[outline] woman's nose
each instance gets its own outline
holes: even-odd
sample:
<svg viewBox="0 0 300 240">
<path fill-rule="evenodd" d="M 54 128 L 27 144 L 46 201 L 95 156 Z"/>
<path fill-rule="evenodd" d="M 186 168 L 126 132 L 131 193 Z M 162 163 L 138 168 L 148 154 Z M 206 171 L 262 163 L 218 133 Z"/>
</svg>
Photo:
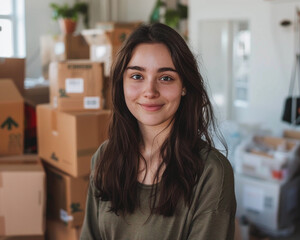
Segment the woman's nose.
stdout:
<svg viewBox="0 0 300 240">
<path fill-rule="evenodd" d="M 152 79 L 151 80 L 145 81 L 144 96 L 147 98 L 155 98 L 159 96 L 159 92 L 156 80 Z"/>
</svg>

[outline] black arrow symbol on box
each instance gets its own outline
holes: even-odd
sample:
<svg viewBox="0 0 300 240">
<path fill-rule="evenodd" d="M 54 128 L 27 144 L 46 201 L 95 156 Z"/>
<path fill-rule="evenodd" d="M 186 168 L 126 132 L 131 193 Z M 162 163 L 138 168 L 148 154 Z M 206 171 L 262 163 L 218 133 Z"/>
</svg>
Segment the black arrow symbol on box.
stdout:
<svg viewBox="0 0 300 240">
<path fill-rule="evenodd" d="M 84 210 L 82 208 L 81 210 L 80 203 L 72 203 L 71 205 L 71 209 L 72 213 L 81 212 Z"/>
<path fill-rule="evenodd" d="M 56 161 L 58 161 L 58 158 L 54 152 L 52 153 L 50 158 Z"/>
<path fill-rule="evenodd" d="M 7 127 L 8 130 L 12 130 L 12 127 L 15 126 L 17 128 L 19 125 L 10 117 L 8 117 L 1 125 L 1 127 L 2 129 L 6 127 Z"/>
</svg>

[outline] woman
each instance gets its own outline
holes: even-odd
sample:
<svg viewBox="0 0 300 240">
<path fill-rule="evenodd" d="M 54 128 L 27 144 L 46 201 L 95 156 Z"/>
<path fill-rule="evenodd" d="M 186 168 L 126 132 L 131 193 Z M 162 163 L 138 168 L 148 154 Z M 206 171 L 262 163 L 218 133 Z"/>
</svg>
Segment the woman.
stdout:
<svg viewBox="0 0 300 240">
<path fill-rule="evenodd" d="M 235 211 L 236 207 L 232 169 L 227 159 L 214 148 L 209 128 L 214 125 L 212 108 L 206 92 L 202 78 L 198 70 L 196 61 L 185 42 L 177 32 L 162 23 L 139 27 L 127 40 L 119 52 L 111 71 L 113 107 L 113 117 L 109 131 L 109 140 L 102 144 L 93 157 L 91 180 L 87 201 L 86 214 L 82 230 L 81 239 L 122 240 L 154 240 L 199 239 L 210 240 L 233 239 Z"/>
</svg>

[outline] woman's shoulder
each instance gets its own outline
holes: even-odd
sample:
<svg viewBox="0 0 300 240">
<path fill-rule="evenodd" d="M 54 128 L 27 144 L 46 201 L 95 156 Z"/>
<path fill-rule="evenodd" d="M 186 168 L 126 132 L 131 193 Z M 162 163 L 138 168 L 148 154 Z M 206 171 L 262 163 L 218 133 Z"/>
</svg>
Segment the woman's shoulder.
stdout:
<svg viewBox="0 0 300 240">
<path fill-rule="evenodd" d="M 91 161 L 91 169 L 93 170 L 96 164 L 99 160 L 105 149 L 108 143 L 108 140 L 107 140 L 103 142 L 96 151 L 93 155 Z"/>
<path fill-rule="evenodd" d="M 200 152 L 201 159 L 203 159 L 204 165 L 203 173 L 207 172 L 211 172 L 220 177 L 224 174 L 233 174 L 233 170 L 231 165 L 228 159 L 218 150 L 214 148 L 210 148 L 212 149 L 202 149 Z"/>
<path fill-rule="evenodd" d="M 216 149 L 212 148 L 211 150 L 206 149 L 200 150 L 200 155 L 204 162 L 204 166 L 203 170 L 196 187 L 196 195 L 201 195 L 201 199 L 203 200 L 203 195 L 207 199 L 207 203 L 204 207 L 203 211 L 212 210 L 217 210 L 226 209 L 231 211 L 235 209 L 234 177 L 233 170 L 231 165 L 228 159 L 220 152 Z"/>
</svg>

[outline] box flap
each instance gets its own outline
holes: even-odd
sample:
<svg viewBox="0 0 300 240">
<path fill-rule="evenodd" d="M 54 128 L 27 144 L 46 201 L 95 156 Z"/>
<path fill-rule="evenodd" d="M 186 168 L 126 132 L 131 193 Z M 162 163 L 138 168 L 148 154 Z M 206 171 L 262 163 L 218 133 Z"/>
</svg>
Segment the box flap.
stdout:
<svg viewBox="0 0 300 240">
<path fill-rule="evenodd" d="M 23 58 L 0 58 L 0 82 L 2 77 L 2 79 L 4 79 L 8 78 L 13 80 L 21 94 L 23 95 L 24 91 L 25 68 L 25 59 Z"/>
<path fill-rule="evenodd" d="M 9 79 L 1 79 L 0 82 L 0 103 L 3 102 L 10 102 L 23 101 L 23 99 L 21 95 L 13 81 Z"/>
</svg>

